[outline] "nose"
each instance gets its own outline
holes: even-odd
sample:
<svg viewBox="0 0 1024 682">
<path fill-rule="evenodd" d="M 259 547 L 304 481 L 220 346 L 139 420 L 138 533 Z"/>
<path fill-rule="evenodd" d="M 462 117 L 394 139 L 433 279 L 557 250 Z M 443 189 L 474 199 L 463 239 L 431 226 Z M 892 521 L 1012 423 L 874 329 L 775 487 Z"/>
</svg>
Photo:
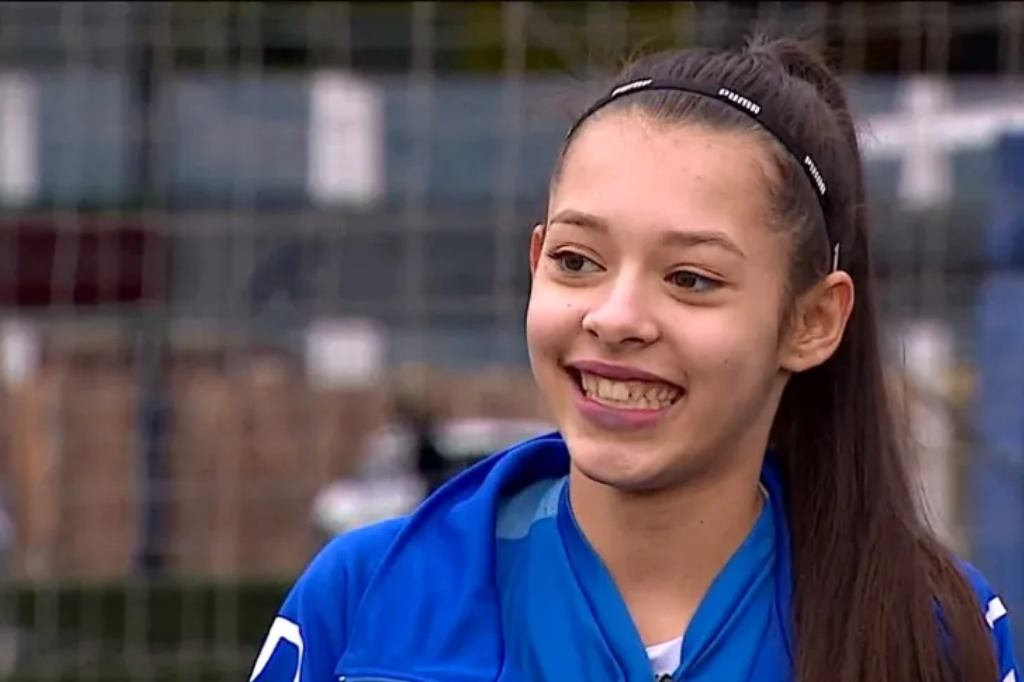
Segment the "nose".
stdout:
<svg viewBox="0 0 1024 682">
<path fill-rule="evenodd" d="M 638 279 L 619 277 L 604 293 L 600 301 L 584 315 L 582 322 L 583 329 L 606 345 L 613 346 L 628 344 L 635 345 L 645 345 L 654 342 L 658 337 L 658 327 L 650 311 L 651 297 L 645 295 Z"/>
</svg>

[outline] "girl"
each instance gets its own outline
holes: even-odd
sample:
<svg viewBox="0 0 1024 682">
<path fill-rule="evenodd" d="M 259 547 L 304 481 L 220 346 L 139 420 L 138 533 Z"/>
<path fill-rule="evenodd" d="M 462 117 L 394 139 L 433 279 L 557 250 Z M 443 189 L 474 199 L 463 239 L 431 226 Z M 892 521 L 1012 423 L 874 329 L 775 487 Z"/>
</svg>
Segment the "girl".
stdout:
<svg viewBox="0 0 1024 682">
<path fill-rule="evenodd" d="M 319 555 L 294 587 L 257 659 L 252 679 L 261 682 L 483 682 L 649 682 L 657 677 L 690 682 L 1013 682 L 1017 677 L 1005 608 L 974 569 L 951 556 L 921 522 L 905 465 L 906 448 L 887 404 L 874 304 L 861 156 L 843 90 L 821 60 L 798 42 L 759 40 L 740 51 L 695 50 L 657 54 L 630 65 L 572 127 L 551 182 L 547 220 L 534 230 L 529 251 L 533 281 L 526 328 L 533 370 L 560 432 L 520 444 L 453 479 L 411 515 L 341 537 Z"/>
</svg>

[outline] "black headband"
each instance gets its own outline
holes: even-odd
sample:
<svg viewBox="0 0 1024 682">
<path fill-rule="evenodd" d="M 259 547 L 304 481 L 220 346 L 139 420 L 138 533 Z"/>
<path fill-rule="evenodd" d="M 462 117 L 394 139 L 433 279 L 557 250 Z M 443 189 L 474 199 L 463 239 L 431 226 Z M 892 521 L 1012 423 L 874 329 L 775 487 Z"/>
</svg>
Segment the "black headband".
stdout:
<svg viewBox="0 0 1024 682">
<path fill-rule="evenodd" d="M 826 231 L 832 251 L 832 269 L 837 271 L 839 263 L 839 240 L 831 224 L 831 203 L 827 185 L 816 163 L 790 135 L 765 111 L 761 105 L 729 88 L 710 88 L 692 81 L 643 78 L 614 87 L 611 91 L 588 108 L 576 121 L 566 134 L 566 140 L 570 139 L 584 121 L 608 104 L 622 97 L 639 92 L 658 90 L 669 90 L 702 95 L 728 105 L 752 118 L 780 142 L 783 147 L 793 156 L 805 173 L 818 199 L 824 218 Z"/>
</svg>

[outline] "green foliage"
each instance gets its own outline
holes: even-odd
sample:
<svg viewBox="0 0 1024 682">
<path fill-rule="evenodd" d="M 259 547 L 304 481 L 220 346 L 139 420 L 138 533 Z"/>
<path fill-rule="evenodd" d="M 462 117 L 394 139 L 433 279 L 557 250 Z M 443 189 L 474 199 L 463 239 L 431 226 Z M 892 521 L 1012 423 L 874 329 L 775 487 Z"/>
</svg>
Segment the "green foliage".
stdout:
<svg viewBox="0 0 1024 682">
<path fill-rule="evenodd" d="M 288 583 L 275 581 L 234 583 L 209 581 L 151 582 L 147 583 L 6 583 L 2 589 L 4 627 L 14 626 L 21 635 L 19 662 L 13 677 L 3 678 L 10 682 L 49 680 L 56 682 L 125 682 L 148 679 L 152 682 L 224 682 L 246 679 L 259 645 L 288 588 Z"/>
</svg>

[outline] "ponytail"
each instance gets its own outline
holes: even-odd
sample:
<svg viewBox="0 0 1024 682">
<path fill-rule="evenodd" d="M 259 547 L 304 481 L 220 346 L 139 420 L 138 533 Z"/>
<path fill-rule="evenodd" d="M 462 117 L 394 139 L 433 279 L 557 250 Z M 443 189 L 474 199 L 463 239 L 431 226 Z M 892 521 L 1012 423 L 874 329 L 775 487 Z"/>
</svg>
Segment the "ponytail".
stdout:
<svg viewBox="0 0 1024 682">
<path fill-rule="evenodd" d="M 819 55 L 799 41 L 757 38 L 747 50 L 771 61 L 793 78 L 810 85 L 831 114 L 841 156 L 848 163 L 846 199 L 838 205 L 844 266 L 856 285 L 857 299 L 843 340 L 833 357 L 821 366 L 790 379 L 774 424 L 773 441 L 783 462 L 793 539 L 796 678 L 799 682 L 953 682 L 992 682 L 999 679 L 994 645 L 975 592 L 952 557 L 920 519 L 909 472 L 910 450 L 895 421 L 884 373 L 870 264 L 870 243 L 865 201 L 863 164 L 854 122 L 842 85 Z"/>
</svg>

